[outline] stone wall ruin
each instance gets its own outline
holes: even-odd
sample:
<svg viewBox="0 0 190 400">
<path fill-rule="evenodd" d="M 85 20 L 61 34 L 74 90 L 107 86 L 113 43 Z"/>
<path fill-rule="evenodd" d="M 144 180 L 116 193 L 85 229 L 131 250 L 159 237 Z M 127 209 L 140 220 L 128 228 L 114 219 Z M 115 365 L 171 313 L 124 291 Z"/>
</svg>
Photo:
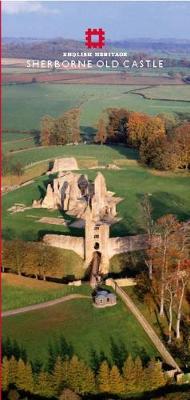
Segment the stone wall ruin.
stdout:
<svg viewBox="0 0 190 400">
<path fill-rule="evenodd" d="M 53 180 L 52 184 L 48 184 L 45 198 L 38 201 L 33 201 L 33 207 L 40 207 L 50 209 L 59 209 L 73 217 L 78 221 L 84 221 L 85 231 L 85 237 L 78 237 L 63 235 L 49 234 L 44 236 L 44 242 L 49 245 L 66 249 L 73 250 L 83 258 L 84 262 L 84 269 L 93 263 L 93 259 L 97 261 L 96 252 L 99 256 L 98 258 L 100 261 L 99 272 L 106 275 L 109 271 L 109 261 L 114 255 L 137 250 L 147 247 L 147 236 L 145 235 L 110 238 L 110 226 L 119 220 L 117 216 L 117 204 L 123 199 L 116 197 L 114 193 L 107 190 L 105 178 L 99 171 L 94 181 L 89 181 L 87 175 L 85 175 L 69 171 L 67 172 L 59 172 L 58 177 Z"/>
</svg>

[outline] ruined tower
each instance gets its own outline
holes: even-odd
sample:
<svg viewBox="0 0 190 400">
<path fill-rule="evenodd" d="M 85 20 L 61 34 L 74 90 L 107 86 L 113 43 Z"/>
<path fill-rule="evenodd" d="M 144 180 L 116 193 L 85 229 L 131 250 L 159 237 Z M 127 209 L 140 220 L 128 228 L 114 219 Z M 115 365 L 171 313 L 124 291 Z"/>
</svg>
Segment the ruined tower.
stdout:
<svg viewBox="0 0 190 400">
<path fill-rule="evenodd" d="M 108 243 L 109 237 L 109 224 L 103 222 L 93 217 L 93 212 L 89 205 L 86 211 L 85 232 L 85 253 L 84 251 L 85 257 L 85 262 L 87 266 L 91 263 L 95 252 L 98 252 L 100 256 L 100 267 L 99 272 L 104 273 L 102 274 L 107 274 L 109 269 Z"/>
<path fill-rule="evenodd" d="M 35 201 L 32 206 L 53 209 L 61 209 L 70 216 L 74 217 L 84 224 L 85 228 L 85 237 L 80 239 L 73 236 L 67 237 L 63 235 L 45 235 L 44 241 L 57 247 L 68 249 L 73 249 L 85 260 L 85 268 L 94 267 L 96 277 L 101 274 L 107 274 L 109 270 L 110 248 L 109 244 L 111 239 L 109 238 L 110 226 L 118 221 L 116 209 L 117 204 L 121 201 L 121 198 L 116 197 L 114 193 L 107 190 L 105 178 L 101 172 L 98 172 L 94 182 L 89 181 L 87 176 L 71 172 L 59 172 L 58 177 L 53 180 L 52 184 L 47 186 L 47 192 L 45 198 Z M 72 222 L 65 221 L 68 225 L 72 226 Z"/>
</svg>

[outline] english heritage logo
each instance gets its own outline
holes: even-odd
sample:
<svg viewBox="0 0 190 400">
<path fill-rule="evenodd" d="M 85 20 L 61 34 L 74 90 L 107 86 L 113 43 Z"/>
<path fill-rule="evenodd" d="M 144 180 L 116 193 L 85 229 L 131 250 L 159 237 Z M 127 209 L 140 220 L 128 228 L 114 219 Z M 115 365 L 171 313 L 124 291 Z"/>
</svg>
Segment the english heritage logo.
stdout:
<svg viewBox="0 0 190 400">
<path fill-rule="evenodd" d="M 105 31 L 101 28 L 98 29 L 94 28 L 88 28 L 85 32 L 85 46 L 89 48 L 103 48 L 105 45 Z"/>
</svg>

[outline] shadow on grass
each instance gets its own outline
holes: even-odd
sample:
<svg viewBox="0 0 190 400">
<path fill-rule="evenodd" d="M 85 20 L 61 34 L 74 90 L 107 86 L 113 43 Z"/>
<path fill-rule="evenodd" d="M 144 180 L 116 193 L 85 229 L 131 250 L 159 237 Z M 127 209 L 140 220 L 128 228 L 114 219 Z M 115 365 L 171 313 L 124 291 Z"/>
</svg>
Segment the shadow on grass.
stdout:
<svg viewBox="0 0 190 400">
<path fill-rule="evenodd" d="M 48 229 L 43 229 L 38 231 L 37 236 L 38 234 L 38 240 L 42 240 L 45 235 L 49 234 L 69 236 L 69 235 L 79 237 L 83 237 L 84 235 L 84 229 L 75 228 L 71 228 L 66 231 L 54 230 L 50 228 L 49 229 L 47 228 Z"/>
<path fill-rule="evenodd" d="M 138 151 L 136 149 L 129 147 L 125 146 L 127 145 L 123 143 L 124 144 L 118 143 L 117 142 L 113 144 L 104 144 L 105 147 L 115 150 L 118 152 L 118 156 L 120 155 L 126 157 L 126 159 L 131 160 L 138 160 L 139 158 Z M 98 148 L 97 146 L 97 150 L 98 152 Z"/>
<path fill-rule="evenodd" d="M 91 345 L 90 356 L 90 365 L 92 369 L 96 372 L 98 371 L 100 366 L 102 362 L 106 360 L 109 364 L 109 361 L 104 352 L 103 351 L 97 352 Z"/>
<path fill-rule="evenodd" d="M 31 230 L 26 231 L 22 232 L 15 232 L 17 231 L 10 228 L 4 228 L 2 231 L 2 239 L 5 240 L 14 240 L 18 239 L 26 241 L 34 241 L 34 232 Z"/>
<path fill-rule="evenodd" d="M 57 358 L 59 356 L 63 360 L 71 359 L 74 354 L 74 350 L 72 345 L 69 343 L 67 341 L 63 335 L 60 335 L 59 338 L 50 341 L 48 347 L 48 363 L 47 367 L 49 372 L 52 372 L 53 369 Z"/>
<path fill-rule="evenodd" d="M 81 135 L 82 135 L 84 141 L 91 142 L 93 142 L 94 138 L 95 134 L 96 136 L 97 129 L 94 128 L 90 126 L 80 126 L 81 131 Z"/>
<path fill-rule="evenodd" d="M 172 214 L 179 218 L 179 220 L 184 221 L 188 220 L 189 218 L 189 214 L 181 208 L 183 207 L 182 200 L 180 197 L 175 194 L 171 194 L 167 192 L 154 192 L 152 195 L 150 192 L 150 197 L 149 199 L 153 209 L 153 217 L 155 220 L 167 214 Z M 137 196 L 139 204 L 142 202 L 143 196 L 142 194 L 137 194 Z"/>
</svg>

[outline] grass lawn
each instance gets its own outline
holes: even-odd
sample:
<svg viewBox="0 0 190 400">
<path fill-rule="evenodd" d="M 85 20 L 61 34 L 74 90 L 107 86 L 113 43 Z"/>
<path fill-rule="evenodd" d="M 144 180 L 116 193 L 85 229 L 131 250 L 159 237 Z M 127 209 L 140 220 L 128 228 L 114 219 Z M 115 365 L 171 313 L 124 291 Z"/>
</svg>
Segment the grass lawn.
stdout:
<svg viewBox="0 0 190 400">
<path fill-rule="evenodd" d="M 154 217 L 157 218 L 164 214 L 171 213 L 176 215 L 181 220 L 188 220 L 190 208 L 189 203 L 190 190 L 188 176 L 181 174 L 161 175 L 152 173 L 152 171 L 135 164 L 130 158 L 134 158 L 134 154 L 124 147 L 119 147 L 111 148 L 107 146 L 83 145 L 79 146 L 66 146 L 62 151 L 64 155 L 71 155 L 75 156 L 77 152 L 79 157 L 97 157 L 100 164 L 114 161 L 120 159 L 124 161 L 127 154 L 129 163 L 119 170 L 101 170 L 105 177 L 108 189 L 116 193 L 117 196 L 121 196 L 124 200 L 118 205 L 118 213 L 122 220 L 111 227 L 111 235 L 114 236 L 130 234 L 135 234 L 141 230 L 141 220 L 139 203 L 141 198 L 144 193 L 151 193 L 150 197 L 154 212 Z M 45 209 L 35 209 L 27 210 L 21 213 L 11 214 L 6 210 L 16 203 L 24 203 L 28 206 L 31 206 L 34 199 L 38 199 L 45 194 L 45 188 L 50 178 L 51 177 L 43 176 L 37 179 L 30 185 L 9 193 L 3 196 L 2 206 L 3 216 L 3 229 L 4 237 L 9 238 L 17 236 L 25 240 L 35 240 L 47 233 L 60 232 L 80 236 L 84 233 L 81 229 L 38 223 L 37 220 L 44 216 L 60 216 L 60 211 L 49 211 Z M 90 179 L 94 179 L 97 173 L 95 170 L 81 170 L 81 173 L 86 173 Z M 40 154 L 43 150 L 55 155 L 55 151 L 51 148 L 47 149 L 42 149 Z M 29 152 L 25 152 L 28 156 L 29 161 Z M 44 153 L 45 158 L 48 153 Z M 35 154 L 38 155 L 38 149 Z"/>
<path fill-rule="evenodd" d="M 56 283 L 51 282 L 39 281 L 31 278 L 21 277 L 13 274 L 5 273 L 2 276 L 2 310 L 4 311 L 18 308 L 51 300 L 70 294 L 77 293 L 90 295 L 90 287 L 87 285 L 83 285 L 79 287 L 75 287 Z"/>
<path fill-rule="evenodd" d="M 19 176 L 15 175 L 7 175 L 2 177 L 2 186 L 9 186 L 16 185 L 20 185 L 35 178 L 40 176 L 46 173 L 49 168 L 49 162 L 47 161 L 42 161 L 41 163 L 35 164 L 24 169 L 23 170 L 23 174 Z"/>
<path fill-rule="evenodd" d="M 116 306 L 104 309 L 97 309 L 93 307 L 91 299 L 87 299 L 74 300 L 48 308 L 49 309 L 35 311 L 20 315 L 5 318 L 3 321 L 3 337 L 8 336 L 17 340 L 27 351 L 29 358 L 33 360 L 37 358 L 45 362 L 47 359 L 47 349 L 50 342 L 54 343 L 62 335 L 74 347 L 74 352 L 89 363 L 101 353 L 111 361 L 114 361 L 116 357 L 125 357 L 129 353 L 136 357 L 138 355 L 144 358 L 156 356 L 157 352 L 144 331 L 133 316 L 119 300 Z"/>
<path fill-rule="evenodd" d="M 47 84 L 29 84 L 25 85 L 7 85 L 3 86 L 3 127 L 7 129 L 35 129 L 40 127 L 40 120 L 44 115 L 49 114 L 56 117 L 60 115 L 71 108 L 80 106 L 81 110 L 81 129 L 84 134 L 93 135 L 97 122 L 102 111 L 109 107 L 124 107 L 130 110 L 145 112 L 149 114 L 157 114 L 163 112 L 182 112 L 189 111 L 189 104 L 184 102 L 170 102 L 156 100 L 152 102 L 143 98 L 138 95 L 130 93 L 131 90 L 144 88 L 143 86 L 127 85 L 103 85 Z M 172 92 L 176 89 L 171 84 L 170 91 L 172 97 Z"/>
<path fill-rule="evenodd" d="M 50 161 L 55 159 L 55 157 L 75 157 L 80 162 L 81 158 L 83 161 L 84 159 L 89 160 L 89 168 L 91 165 L 91 159 L 98 160 L 100 165 L 105 165 L 112 162 L 116 159 L 121 159 L 125 160 L 126 158 L 130 160 L 137 158 L 137 152 L 133 149 L 128 148 L 123 146 L 108 146 L 104 145 L 100 146 L 92 144 L 93 145 L 87 145 L 82 144 L 75 146 L 59 146 L 39 147 L 32 149 L 23 151 L 12 155 L 13 160 L 17 161 L 20 160 L 23 165 L 28 165 L 46 160 Z"/>
</svg>

